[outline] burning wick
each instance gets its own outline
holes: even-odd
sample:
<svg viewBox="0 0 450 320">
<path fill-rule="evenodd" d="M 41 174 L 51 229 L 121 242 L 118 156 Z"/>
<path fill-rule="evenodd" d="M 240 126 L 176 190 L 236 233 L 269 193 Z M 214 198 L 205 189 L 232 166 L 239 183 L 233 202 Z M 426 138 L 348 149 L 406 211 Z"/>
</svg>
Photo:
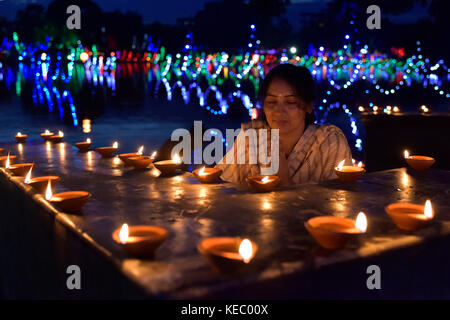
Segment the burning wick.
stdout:
<svg viewBox="0 0 450 320">
<path fill-rule="evenodd" d="M 359 229 L 361 233 L 365 233 L 367 229 L 367 220 L 366 215 L 362 212 L 360 212 L 357 217 L 355 223 L 355 228 Z"/>
<path fill-rule="evenodd" d="M 50 132 L 47 128 L 45 131 L 46 136 L 47 135 L 51 134 L 50 133 Z"/>
<path fill-rule="evenodd" d="M 239 254 L 242 258 L 244 262 L 245 263 L 249 263 L 252 258 L 253 250 L 252 244 L 250 240 L 249 239 L 245 239 L 240 243 L 239 250 Z"/>
<path fill-rule="evenodd" d="M 363 164 L 362 161 L 360 161 L 357 166 L 361 168 Z"/>
<path fill-rule="evenodd" d="M 431 202 L 430 200 L 426 200 L 425 206 L 424 209 L 424 214 L 428 219 L 432 219 L 434 215 L 432 207 Z"/>
<path fill-rule="evenodd" d="M 206 175 L 207 173 L 205 171 L 205 167 L 204 167 L 200 169 L 198 173 L 198 175 L 203 176 L 201 175 Z"/>
<path fill-rule="evenodd" d="M 173 162 L 177 164 L 181 164 L 181 159 L 178 154 L 175 154 L 173 158 L 172 157 Z"/>
<path fill-rule="evenodd" d="M 59 131 L 58 135 L 61 137 L 65 136 L 63 135 L 65 134 L 61 131 Z"/>
<path fill-rule="evenodd" d="M 404 153 L 404 158 L 407 159 L 409 158 L 409 154 L 408 150 L 405 150 Z"/>
<path fill-rule="evenodd" d="M 345 162 L 345 159 L 341 161 L 336 168 L 340 171 L 342 168 Z"/>
<path fill-rule="evenodd" d="M 264 177 L 260 180 L 262 184 L 263 183 L 268 183 L 269 182 L 269 178 L 270 177 L 266 176 Z"/>
<path fill-rule="evenodd" d="M 31 167 L 27 174 L 25 178 L 24 183 L 27 184 L 29 183 L 31 179 L 31 175 L 33 167 Z"/>
<path fill-rule="evenodd" d="M 8 169 L 10 168 L 10 155 L 8 152 L 7 160 L 6 161 L 5 168 Z"/>
<path fill-rule="evenodd" d="M 91 143 L 91 139 L 89 138 L 87 138 L 86 142 L 89 143 Z"/>
<path fill-rule="evenodd" d="M 155 159 L 157 154 L 157 153 L 158 152 L 154 151 L 151 156 L 151 158 Z"/>
<path fill-rule="evenodd" d="M 138 155 L 142 155 L 143 154 L 144 146 L 141 146 L 137 152 Z"/>
<path fill-rule="evenodd" d="M 45 195 L 45 199 L 48 201 L 50 201 L 52 198 L 53 193 L 52 195 L 51 183 L 49 179 Z"/>
<path fill-rule="evenodd" d="M 113 148 L 118 149 L 118 143 L 116 140 L 113 144 Z"/>
<path fill-rule="evenodd" d="M 355 159 L 352 158 L 352 164 L 355 165 L 355 161 L 356 163 Z"/>
<path fill-rule="evenodd" d="M 121 229 L 119 233 L 119 239 L 120 243 L 124 244 L 127 243 L 129 236 L 129 228 L 127 224 L 125 224 L 127 223 L 123 224 Z"/>
<path fill-rule="evenodd" d="M 21 131 L 20 133 L 19 131 L 17 134 L 18 137 L 21 137 L 22 135 Z"/>
</svg>

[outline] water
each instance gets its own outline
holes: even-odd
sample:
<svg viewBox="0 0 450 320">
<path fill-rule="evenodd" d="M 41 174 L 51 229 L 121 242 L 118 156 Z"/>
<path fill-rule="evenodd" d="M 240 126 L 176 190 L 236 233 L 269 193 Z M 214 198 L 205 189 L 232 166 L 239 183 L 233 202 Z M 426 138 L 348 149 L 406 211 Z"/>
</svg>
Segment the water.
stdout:
<svg viewBox="0 0 450 320">
<path fill-rule="evenodd" d="M 150 149 L 156 149 L 167 139 L 175 128 L 191 128 L 194 120 L 202 120 L 205 128 L 218 128 L 224 132 L 226 128 L 239 128 L 241 122 L 249 121 L 252 110 L 258 107 L 257 95 L 261 73 L 256 72 L 237 82 L 239 76 L 228 71 L 226 77 L 203 76 L 186 76 L 176 68 L 164 69 L 165 64 L 119 63 L 113 67 L 100 67 L 89 62 L 85 65 L 71 62 L 65 64 L 58 62 L 19 63 L 15 65 L 1 65 L 0 73 L 0 141 L 8 141 L 19 130 L 35 137 L 47 128 L 56 131 L 60 129 L 66 133 L 66 141 L 75 142 L 91 138 L 100 145 L 111 145 L 113 141 L 119 140 L 123 149 L 134 150 L 140 145 L 145 145 Z M 425 89 L 420 76 L 412 76 L 396 94 L 388 97 L 382 94 L 375 95 L 373 88 L 375 82 L 377 87 L 394 87 L 399 74 L 369 69 L 356 73 L 350 70 L 340 72 L 314 67 L 313 73 L 318 85 L 318 99 L 314 109 L 319 123 L 332 123 L 341 128 L 346 136 L 355 158 L 362 159 L 364 150 L 364 128 L 360 120 L 359 104 L 367 109 L 378 100 L 382 112 L 383 105 L 399 106 L 402 112 L 417 112 L 417 104 L 425 103 L 434 111 L 447 112 L 449 106 L 439 96 Z M 351 87 L 343 89 L 351 81 Z M 371 78 L 377 79 L 368 83 Z"/>
</svg>

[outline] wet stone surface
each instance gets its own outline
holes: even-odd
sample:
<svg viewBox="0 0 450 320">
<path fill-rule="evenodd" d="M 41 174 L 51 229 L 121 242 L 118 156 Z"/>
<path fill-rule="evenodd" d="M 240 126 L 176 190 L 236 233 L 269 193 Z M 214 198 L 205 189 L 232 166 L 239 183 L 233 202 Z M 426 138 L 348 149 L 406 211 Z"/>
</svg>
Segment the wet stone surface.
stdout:
<svg viewBox="0 0 450 320">
<path fill-rule="evenodd" d="M 0 145 L 18 156 L 18 162 L 34 162 L 33 176 L 58 175 L 62 179 L 53 192 L 85 190 L 92 194 L 92 198 L 84 207 L 81 215 L 58 213 L 66 219 L 68 228 L 75 228 L 79 234 L 93 243 L 93 251 L 102 248 L 127 276 L 144 288 L 152 297 L 187 298 L 197 298 L 213 292 L 271 279 L 361 257 L 367 257 L 449 234 L 450 230 L 450 172 L 432 169 L 419 174 L 403 168 L 366 174 L 356 184 L 343 183 L 337 180 L 280 189 L 269 193 L 254 193 L 245 185 L 235 185 L 227 183 L 209 184 L 200 184 L 191 173 L 186 172 L 170 177 L 159 177 L 156 169 L 137 171 L 125 166 L 118 158 L 102 159 L 94 151 L 79 153 L 71 143 L 49 144 L 37 140 L 21 146 L 12 143 Z M 244 275 L 231 277 L 216 273 L 198 252 L 196 246 L 204 238 L 218 236 L 249 237 L 260 246 L 248 273 Z M 311 217 L 322 215 L 331 215 L 355 218 L 359 211 L 364 211 L 368 219 L 368 232 L 357 240 L 349 243 L 343 249 L 331 252 L 320 248 L 304 227 L 304 223 Z M 155 258 L 148 260 L 135 259 L 111 239 L 112 232 L 124 223 L 131 225 L 146 224 L 161 226 L 169 230 L 169 237 L 156 252 Z M 431 200 L 436 214 L 435 220 L 426 228 L 410 233 L 398 229 L 384 212 L 384 207 L 393 202 L 410 202 L 423 204 L 427 198 Z M 10 178 L 17 183 L 21 184 L 21 178 Z M 122 154 L 134 150 L 119 150 Z"/>
</svg>

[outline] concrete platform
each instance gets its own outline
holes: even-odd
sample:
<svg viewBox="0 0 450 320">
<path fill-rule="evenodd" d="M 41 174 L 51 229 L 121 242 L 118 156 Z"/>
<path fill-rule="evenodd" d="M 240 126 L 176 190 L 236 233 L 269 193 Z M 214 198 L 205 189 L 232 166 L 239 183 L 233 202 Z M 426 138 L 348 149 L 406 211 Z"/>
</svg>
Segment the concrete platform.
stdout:
<svg viewBox="0 0 450 320">
<path fill-rule="evenodd" d="M 188 299 L 219 298 L 235 299 L 248 298 L 277 299 L 320 298 L 450 298 L 449 268 L 450 264 L 450 171 L 432 169 L 421 174 L 402 168 L 370 173 L 353 185 L 336 180 L 281 189 L 271 193 L 257 194 L 242 186 L 225 183 L 201 185 L 190 172 L 168 177 L 156 177 L 153 170 L 135 171 L 114 159 L 100 159 L 96 152 L 80 153 L 70 143 L 52 144 L 33 142 L 19 149 L 17 144 L 5 145 L 19 158 L 17 162 L 35 162 L 33 176 L 58 175 L 62 180 L 54 191 L 85 190 L 93 194 L 80 215 L 67 214 L 50 205 L 30 187 L 4 169 L 0 169 L 0 198 L 2 203 L 0 233 L 2 258 L 0 262 L 0 294 L 7 298 L 124 298 Z M 235 276 L 215 273 L 195 248 L 201 239 L 214 236 L 232 236 L 249 237 L 260 246 L 249 274 Z M 319 215 L 333 215 L 354 218 L 359 211 L 365 211 L 369 224 L 367 234 L 338 251 L 320 249 L 303 225 L 307 219 Z M 130 256 L 112 240 L 111 233 L 124 223 L 158 225 L 169 229 L 169 236 L 151 260 L 140 260 Z M 386 205 L 393 202 L 423 203 L 430 198 L 437 216 L 429 227 L 413 232 L 399 231 L 383 210 Z M 82 291 L 71 291 L 66 288 L 66 267 L 71 264 L 79 265 L 82 271 Z M 366 286 L 366 268 L 371 264 L 380 265 L 382 272 L 382 291 L 369 291 Z"/>
</svg>

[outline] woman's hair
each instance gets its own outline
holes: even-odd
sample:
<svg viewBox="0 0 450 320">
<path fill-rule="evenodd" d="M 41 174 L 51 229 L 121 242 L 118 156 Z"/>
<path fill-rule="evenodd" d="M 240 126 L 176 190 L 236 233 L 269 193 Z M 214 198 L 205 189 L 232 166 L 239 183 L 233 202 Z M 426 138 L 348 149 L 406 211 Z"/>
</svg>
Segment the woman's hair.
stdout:
<svg viewBox="0 0 450 320">
<path fill-rule="evenodd" d="M 267 93 L 268 89 L 272 81 L 276 79 L 281 79 L 287 82 L 295 91 L 298 97 L 304 102 L 309 104 L 314 102 L 315 98 L 315 83 L 310 72 L 306 67 L 293 65 L 294 64 L 280 64 L 269 71 L 264 79 L 260 89 L 260 101 L 262 106 Z M 307 112 L 305 116 L 305 128 L 316 120 L 313 112 L 309 113 Z M 265 121 L 265 115 L 263 111 L 262 116 Z"/>
</svg>

